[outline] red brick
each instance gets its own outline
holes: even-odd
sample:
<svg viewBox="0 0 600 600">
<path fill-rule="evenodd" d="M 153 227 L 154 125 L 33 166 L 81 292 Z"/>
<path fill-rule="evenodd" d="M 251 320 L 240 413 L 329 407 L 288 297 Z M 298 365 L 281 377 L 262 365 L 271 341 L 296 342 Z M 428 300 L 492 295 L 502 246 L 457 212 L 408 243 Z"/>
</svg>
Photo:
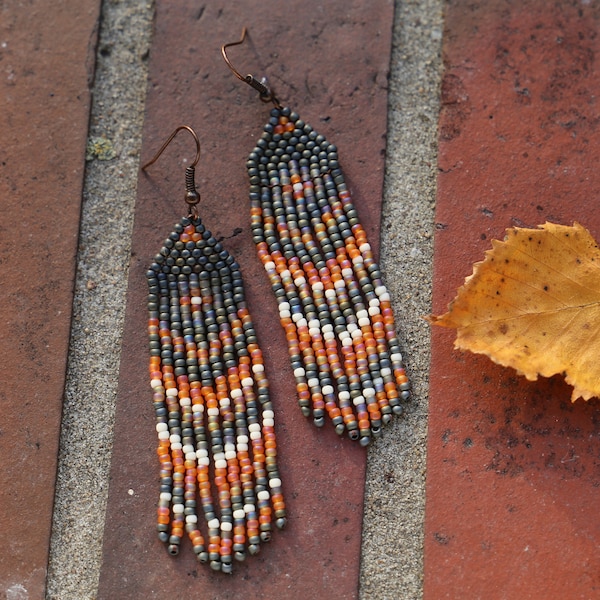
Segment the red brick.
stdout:
<svg viewBox="0 0 600 600">
<path fill-rule="evenodd" d="M 387 85 L 393 7 L 390 1 L 317 3 L 295 1 L 281 4 L 254 1 L 241 4 L 214 2 L 199 10 L 197 3 L 157 3 L 156 32 L 152 46 L 143 156 L 149 159 L 175 127 L 186 122 L 198 131 L 203 147 L 198 180 L 203 199 L 199 209 L 205 223 L 241 264 L 251 311 L 266 360 L 277 415 L 281 473 L 290 515 L 288 528 L 262 548 L 260 555 L 236 566 L 230 578 L 197 563 L 188 542 L 177 559 L 170 558 L 156 537 L 155 521 L 158 481 L 154 425 L 147 370 L 146 309 L 146 266 L 185 209 L 183 202 L 183 158 L 194 154 L 189 137 L 182 136 L 139 183 L 134 245 L 126 322 L 100 594 L 100 598 L 204 595 L 213 598 L 353 598 L 357 597 L 366 451 L 350 440 L 339 440 L 330 426 L 319 431 L 299 414 L 284 336 L 278 324 L 277 308 L 250 236 L 246 160 L 269 117 L 269 106 L 260 102 L 255 92 L 231 75 L 220 55 L 221 44 L 239 39 L 243 24 L 249 27 L 250 39 L 246 45 L 231 49 L 231 59 L 240 71 L 268 76 L 281 101 L 297 110 L 301 117 L 338 146 L 341 162 L 364 224 L 377 247 L 385 145 Z"/>
<path fill-rule="evenodd" d="M 425 599 L 449 598 L 591 598 L 600 595 L 600 520 L 595 505 L 600 478 L 598 443 L 599 401 L 570 403 L 570 389 L 560 377 L 529 382 L 483 357 L 451 350 L 454 332 L 433 330 L 428 451 L 425 555 Z M 495 237 L 502 239 L 507 226 L 535 226 L 548 220 L 565 224 L 580 221 L 600 240 L 600 215 L 596 205 L 600 194 L 598 98 L 600 94 L 599 39 L 600 11 L 595 3 L 495 0 L 479 4 L 461 0 L 447 4 L 439 159 L 440 170 L 436 214 L 434 313 L 443 313 L 456 290 Z"/>
<path fill-rule="evenodd" d="M 61 413 L 67 356 L 90 97 L 89 86 L 93 76 L 94 54 L 99 4 L 97 0 L 57 3 L 44 0 L 34 3 L 13 3 L 0 9 L 0 127 L 2 142 L 0 149 L 0 195 L 2 202 L 0 253 L 2 280 L 0 291 L 3 331 L 0 341 L 2 361 L 2 418 L 0 424 L 0 548 L 0 596 L 25 588 L 29 598 L 44 598 Z"/>
</svg>

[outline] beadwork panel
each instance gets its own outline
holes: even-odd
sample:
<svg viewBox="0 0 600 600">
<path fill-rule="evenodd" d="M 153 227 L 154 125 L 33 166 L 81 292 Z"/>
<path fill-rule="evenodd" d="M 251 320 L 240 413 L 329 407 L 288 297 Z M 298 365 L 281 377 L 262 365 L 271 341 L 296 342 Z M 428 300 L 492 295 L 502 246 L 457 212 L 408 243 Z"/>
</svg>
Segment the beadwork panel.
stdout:
<svg viewBox="0 0 600 600">
<path fill-rule="evenodd" d="M 236 564 L 230 577 L 196 561 L 190 540 L 182 540 L 179 556 L 171 557 L 155 535 L 159 464 L 156 454 L 156 429 L 147 369 L 148 346 L 145 273 L 154 255 L 185 212 L 182 181 L 185 157 L 193 158 L 193 148 L 187 139 L 176 139 L 157 165 L 139 180 L 130 283 L 115 432 L 115 441 L 99 597 L 196 597 L 201 594 L 211 598 L 357 598 L 366 450 L 346 437 L 340 438 L 329 421 L 319 430 L 301 414 L 278 306 L 252 239 L 246 161 L 269 119 L 270 106 L 261 103 L 254 91 L 233 77 L 220 56 L 220 44 L 238 39 L 243 26 L 248 26 L 249 38 L 244 46 L 230 49 L 230 57 L 240 71 L 267 77 L 280 100 L 302 114 L 303 119 L 337 146 L 341 166 L 359 216 L 375 254 L 378 247 L 387 111 L 387 74 L 389 65 L 393 5 L 389 0 L 370 3 L 353 2 L 248 2 L 238 5 L 218 1 L 199 8 L 195 3 L 157 3 L 156 32 L 152 48 L 143 156 L 148 159 L 177 125 L 189 124 L 197 130 L 203 147 L 197 180 L 202 199 L 197 209 L 205 225 L 240 265 L 247 301 L 264 359 L 275 419 L 279 470 L 288 518 L 286 529 L 274 532 L 272 541 L 261 544 L 260 553 Z"/>
</svg>

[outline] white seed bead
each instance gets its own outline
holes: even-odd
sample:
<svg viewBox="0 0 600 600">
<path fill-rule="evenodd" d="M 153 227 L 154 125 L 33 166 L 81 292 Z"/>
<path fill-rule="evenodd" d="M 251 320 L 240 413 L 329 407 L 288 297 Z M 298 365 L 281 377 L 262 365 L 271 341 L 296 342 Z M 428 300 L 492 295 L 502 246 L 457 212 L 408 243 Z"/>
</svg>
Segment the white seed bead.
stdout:
<svg viewBox="0 0 600 600">
<path fill-rule="evenodd" d="M 350 268 L 347 267 L 341 270 L 341 272 L 343 277 L 346 278 L 352 278 L 353 276 L 353 270 Z"/>
<path fill-rule="evenodd" d="M 236 520 L 240 520 L 245 518 L 245 511 L 242 509 L 238 509 L 234 511 L 233 512 L 233 518 Z"/>
<path fill-rule="evenodd" d="M 367 310 L 363 309 L 357 311 L 356 316 L 357 320 L 359 320 L 363 318 L 368 318 L 368 314 Z"/>
<path fill-rule="evenodd" d="M 317 378 L 309 378 L 307 382 L 307 383 L 310 388 L 314 388 L 319 386 L 319 379 Z"/>
<path fill-rule="evenodd" d="M 229 532 L 232 531 L 233 526 L 232 523 L 228 522 L 224 522 L 222 523 L 221 524 L 221 530 L 225 532 Z"/>
<path fill-rule="evenodd" d="M 335 333 L 331 331 L 327 331 L 329 332 L 324 332 L 323 337 L 326 341 L 327 340 L 335 339 Z"/>
<path fill-rule="evenodd" d="M 186 515 L 186 523 L 195 524 L 198 522 L 198 519 L 197 515 Z"/>
<path fill-rule="evenodd" d="M 322 282 L 316 282 L 311 285 L 312 289 L 318 291 L 322 291 L 324 288 L 324 286 Z"/>
<path fill-rule="evenodd" d="M 179 399 L 180 406 L 184 407 L 187 406 L 191 406 L 191 399 L 188 397 L 184 397 Z"/>
<path fill-rule="evenodd" d="M 183 504 L 174 504 L 172 508 L 173 513 L 176 514 L 183 514 L 184 512 L 184 508 L 185 508 Z"/>
<path fill-rule="evenodd" d="M 170 435 L 168 430 L 164 430 L 166 431 L 162 431 L 158 432 L 158 436 L 159 440 L 164 441 L 168 440 L 170 439 Z"/>
<path fill-rule="evenodd" d="M 324 387 L 323 385 L 322 391 L 323 395 L 329 395 L 334 393 L 334 389 L 332 385 L 325 385 Z"/>
<path fill-rule="evenodd" d="M 184 450 L 185 459 L 189 461 L 195 461 L 196 459 L 196 454 L 194 451 L 186 453 Z"/>
<path fill-rule="evenodd" d="M 258 363 L 253 365 L 252 364 L 252 369 L 253 373 L 263 373 L 265 369 L 263 364 Z"/>
<path fill-rule="evenodd" d="M 367 317 L 366 317 L 359 319 L 358 322 L 359 327 L 363 328 L 364 327 L 368 327 L 371 323 L 369 318 Z"/>
<path fill-rule="evenodd" d="M 338 395 L 339 399 L 342 401 L 346 401 L 350 399 L 350 393 L 347 391 L 340 391 Z"/>
<path fill-rule="evenodd" d="M 325 290 L 325 295 L 327 299 L 331 299 L 336 298 L 336 293 L 334 289 L 329 289 Z"/>
<path fill-rule="evenodd" d="M 158 379 L 152 379 L 150 383 L 152 389 L 154 390 L 154 389 L 162 387 L 162 380 Z"/>
<path fill-rule="evenodd" d="M 353 399 L 353 404 L 356 406 L 360 405 L 365 403 L 365 399 L 361 394 Z"/>
<path fill-rule="evenodd" d="M 210 407 L 212 408 L 208 408 L 207 414 L 209 415 L 207 416 L 218 416 L 219 414 L 219 408 L 215 407 Z"/>
<path fill-rule="evenodd" d="M 370 306 L 368 310 L 370 316 L 374 316 L 380 314 L 381 312 L 380 308 L 377 306 Z"/>
<path fill-rule="evenodd" d="M 230 398 L 226 397 L 222 398 L 219 401 L 220 406 L 224 408 L 228 407 L 231 405 L 231 401 Z"/>
<path fill-rule="evenodd" d="M 358 329 L 358 328 L 357 324 L 353 323 L 348 323 L 347 327 L 348 333 L 352 334 L 352 333 Z"/>
<path fill-rule="evenodd" d="M 263 490 L 258 492 L 257 497 L 258 500 L 267 500 L 270 498 L 270 494 L 269 491 L 265 490 Z"/>
<path fill-rule="evenodd" d="M 168 427 L 167 423 L 160 422 L 162 423 L 156 423 L 156 430 L 157 432 L 161 432 L 168 431 Z"/>
<path fill-rule="evenodd" d="M 208 456 L 208 450 L 205 448 L 201 448 L 196 451 L 196 454 L 197 458 L 203 458 Z"/>
<path fill-rule="evenodd" d="M 256 508 L 254 504 L 248 503 L 249 504 L 245 504 L 243 508 L 244 512 L 247 514 L 251 512 L 255 512 L 256 510 Z"/>
<path fill-rule="evenodd" d="M 226 451 L 225 454 L 225 459 L 227 460 L 231 460 L 235 459 L 237 455 L 235 450 L 231 451 Z"/>
<path fill-rule="evenodd" d="M 267 261 L 264 265 L 265 270 L 269 271 L 274 270 L 275 270 L 275 263 L 272 261 Z"/>
<path fill-rule="evenodd" d="M 299 368 L 294 369 L 293 375 L 294 373 L 295 378 L 304 377 L 305 375 L 305 369 L 301 367 L 297 367 Z"/>
<path fill-rule="evenodd" d="M 384 377 L 391 375 L 391 369 L 387 367 L 383 368 L 380 371 L 381 376 Z"/>
<path fill-rule="evenodd" d="M 369 300 L 369 306 L 372 307 L 379 307 L 380 305 L 380 300 L 377 298 L 371 298 L 373 299 Z"/>
<path fill-rule="evenodd" d="M 209 529 L 218 529 L 220 528 L 220 524 L 219 519 L 215 518 L 208 521 L 208 525 L 207 523 Z"/>
<path fill-rule="evenodd" d="M 263 418 L 263 426 L 269 427 L 273 427 L 274 425 L 274 419 L 267 418 Z"/>
<path fill-rule="evenodd" d="M 218 469 L 226 469 L 227 467 L 227 463 L 225 459 L 221 459 L 223 460 L 215 460 L 215 468 Z"/>
<path fill-rule="evenodd" d="M 175 443 L 179 443 L 181 440 L 181 439 L 180 435 L 176 434 L 171 434 L 169 439 L 171 444 Z"/>
<path fill-rule="evenodd" d="M 297 319 L 296 324 L 298 328 L 302 327 L 306 327 L 307 329 L 308 325 L 307 321 L 303 316 L 299 319 Z"/>
<path fill-rule="evenodd" d="M 261 432 L 259 431 L 254 431 L 250 433 L 250 436 L 251 440 L 261 439 Z"/>
<path fill-rule="evenodd" d="M 248 443 L 248 436 L 246 435 L 238 435 L 237 438 L 237 442 L 238 444 L 243 443 Z"/>
<path fill-rule="evenodd" d="M 241 380 L 241 383 L 242 387 L 249 387 L 253 386 L 254 382 L 252 378 L 250 377 L 245 377 L 245 378 Z"/>
<path fill-rule="evenodd" d="M 160 500 L 169 501 L 171 500 L 172 496 L 172 494 L 168 492 L 161 492 L 159 496 Z"/>
<path fill-rule="evenodd" d="M 285 311 L 289 311 L 291 308 L 289 302 L 285 301 L 279 303 L 278 307 L 280 311 L 284 310 Z"/>
<path fill-rule="evenodd" d="M 334 283 L 334 288 L 338 289 L 345 288 L 346 286 L 345 281 L 342 279 L 338 280 L 337 279 Z"/>
<path fill-rule="evenodd" d="M 357 329 L 351 332 L 351 335 L 354 340 L 358 339 L 362 339 L 363 335 L 362 331 L 359 329 Z"/>
<path fill-rule="evenodd" d="M 387 293 L 382 294 L 380 297 L 381 302 L 390 302 L 390 297 L 389 293 L 385 292 Z"/>
<path fill-rule="evenodd" d="M 329 323 L 330 324 L 326 324 L 322 327 L 322 331 L 325 333 L 328 333 L 333 332 L 333 325 Z"/>
<path fill-rule="evenodd" d="M 198 458 L 198 462 L 197 460 L 199 466 L 209 466 L 210 464 L 210 460 L 208 457 L 204 457 L 202 458 Z"/>
<path fill-rule="evenodd" d="M 306 284 L 306 279 L 303 277 L 296 277 L 298 278 L 294 279 L 294 283 L 297 287 L 301 287 L 302 285 Z"/>
<path fill-rule="evenodd" d="M 248 426 L 248 430 L 251 432 L 260 431 L 260 424 L 258 423 L 252 423 Z"/>
<path fill-rule="evenodd" d="M 273 419 L 274 417 L 274 411 L 268 409 L 263 411 L 263 418 L 269 418 Z"/>
<path fill-rule="evenodd" d="M 174 450 L 181 450 L 182 448 L 182 444 L 177 442 L 178 443 L 171 443 L 171 448 Z"/>
<path fill-rule="evenodd" d="M 195 454 L 195 449 L 193 445 L 191 444 L 185 444 L 183 447 L 183 452 L 186 454 L 192 452 Z"/>
<path fill-rule="evenodd" d="M 246 443 L 241 443 L 237 444 L 237 451 L 240 452 L 247 452 L 248 450 L 248 444 Z"/>
<path fill-rule="evenodd" d="M 205 408 L 203 404 L 193 404 L 192 409 L 193 412 L 198 412 L 203 413 Z"/>
<path fill-rule="evenodd" d="M 380 297 L 382 294 L 387 293 L 387 289 L 386 287 L 382 285 L 383 286 L 377 286 L 374 291 L 377 296 Z"/>
<path fill-rule="evenodd" d="M 343 346 L 352 346 L 352 338 L 349 336 L 348 336 L 343 339 L 340 340 L 340 341 Z"/>
<path fill-rule="evenodd" d="M 363 390 L 363 394 L 366 399 L 374 397 L 376 393 L 374 388 L 366 388 Z"/>
<path fill-rule="evenodd" d="M 178 396 L 178 392 L 176 388 L 170 388 L 166 390 L 166 396 L 169 397 L 174 397 Z"/>
<path fill-rule="evenodd" d="M 225 457 L 224 452 L 218 452 L 214 454 L 214 459 L 215 461 L 220 460 L 224 460 Z"/>
<path fill-rule="evenodd" d="M 191 304 L 194 305 L 198 305 L 202 304 L 202 298 L 198 296 L 195 296 L 191 298 Z"/>
<path fill-rule="evenodd" d="M 281 487 L 281 482 L 280 478 L 272 478 L 269 482 L 269 487 L 272 488 L 277 488 Z"/>
<path fill-rule="evenodd" d="M 390 356 L 390 360 L 393 362 L 398 362 L 398 363 L 402 362 L 402 354 L 400 353 L 392 353 Z"/>
<path fill-rule="evenodd" d="M 231 390 L 230 395 L 232 399 L 238 398 L 242 396 L 243 394 L 242 390 L 240 388 L 236 388 Z"/>
<path fill-rule="evenodd" d="M 359 251 L 364 254 L 370 251 L 371 251 L 371 247 L 369 243 L 367 241 L 359 246 Z"/>
<path fill-rule="evenodd" d="M 283 270 L 282 270 L 280 274 L 281 278 L 291 278 L 291 274 L 289 270 L 285 269 Z"/>
</svg>

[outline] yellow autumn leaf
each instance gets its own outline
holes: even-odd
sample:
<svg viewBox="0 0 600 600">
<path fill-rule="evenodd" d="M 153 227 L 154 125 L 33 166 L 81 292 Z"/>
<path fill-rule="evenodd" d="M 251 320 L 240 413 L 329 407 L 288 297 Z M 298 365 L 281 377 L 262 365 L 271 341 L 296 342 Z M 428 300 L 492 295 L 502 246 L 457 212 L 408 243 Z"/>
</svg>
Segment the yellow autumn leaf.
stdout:
<svg viewBox="0 0 600 600">
<path fill-rule="evenodd" d="M 563 373 L 568 383 L 573 386 L 572 400 L 600 397 L 600 249 L 589 232 L 576 222 L 572 227 L 546 223 L 538 229 L 513 228 L 508 230 L 504 241 L 492 240 L 493 249 L 486 252 L 485 260 L 474 265 L 473 274 L 467 278 L 444 315 L 428 317 L 433 324 L 457 329 L 455 348 L 487 355 L 496 363 L 513 368 L 530 380 L 536 380 L 539 375 L 546 377 Z"/>
</svg>

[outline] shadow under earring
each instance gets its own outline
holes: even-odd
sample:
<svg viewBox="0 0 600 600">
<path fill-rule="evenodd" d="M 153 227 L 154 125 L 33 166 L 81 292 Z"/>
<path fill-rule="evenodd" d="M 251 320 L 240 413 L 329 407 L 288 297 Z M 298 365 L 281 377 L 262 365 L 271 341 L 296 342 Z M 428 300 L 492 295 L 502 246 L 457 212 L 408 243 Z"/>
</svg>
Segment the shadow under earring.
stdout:
<svg viewBox="0 0 600 600">
<path fill-rule="evenodd" d="M 197 212 L 200 196 L 195 187 L 194 171 L 200 157 L 200 145 L 196 133 L 187 125 L 176 129 L 152 160 L 143 166 L 142 171 L 155 162 L 179 131 L 186 129 L 195 139 L 197 151 L 195 160 L 185 171 L 186 192 L 185 199 L 190 211 L 174 228 L 147 271 L 150 351 L 150 374 L 159 443 L 157 451 L 160 463 L 160 490 L 158 506 L 158 538 L 167 544 L 170 555 L 177 555 L 185 530 L 200 562 L 209 562 L 213 569 L 231 573 L 234 559 L 244 560 L 246 553 L 255 554 L 261 542 L 270 539 L 273 524 L 280 529 L 286 524 L 286 513 L 278 470 L 273 406 L 270 400 L 263 360 L 245 300 L 239 265 L 203 224 Z"/>
<path fill-rule="evenodd" d="M 328 415 L 339 435 L 347 431 L 349 437 L 364 446 L 381 434 L 381 427 L 403 411 L 402 402 L 408 400 L 410 385 L 404 368 L 389 295 L 339 166 L 337 148 L 301 119 L 297 113 L 281 105 L 264 80 L 259 81 L 252 75 L 242 76 L 231 64 L 225 49 L 243 43 L 247 33 L 244 27 L 241 40 L 222 46 L 223 57 L 234 74 L 259 92 L 261 99 L 274 105 L 262 136 L 246 161 L 250 182 L 251 225 L 254 241 L 278 302 L 280 320 L 285 332 L 301 410 L 306 417 L 311 416 L 320 428 Z"/>
</svg>

